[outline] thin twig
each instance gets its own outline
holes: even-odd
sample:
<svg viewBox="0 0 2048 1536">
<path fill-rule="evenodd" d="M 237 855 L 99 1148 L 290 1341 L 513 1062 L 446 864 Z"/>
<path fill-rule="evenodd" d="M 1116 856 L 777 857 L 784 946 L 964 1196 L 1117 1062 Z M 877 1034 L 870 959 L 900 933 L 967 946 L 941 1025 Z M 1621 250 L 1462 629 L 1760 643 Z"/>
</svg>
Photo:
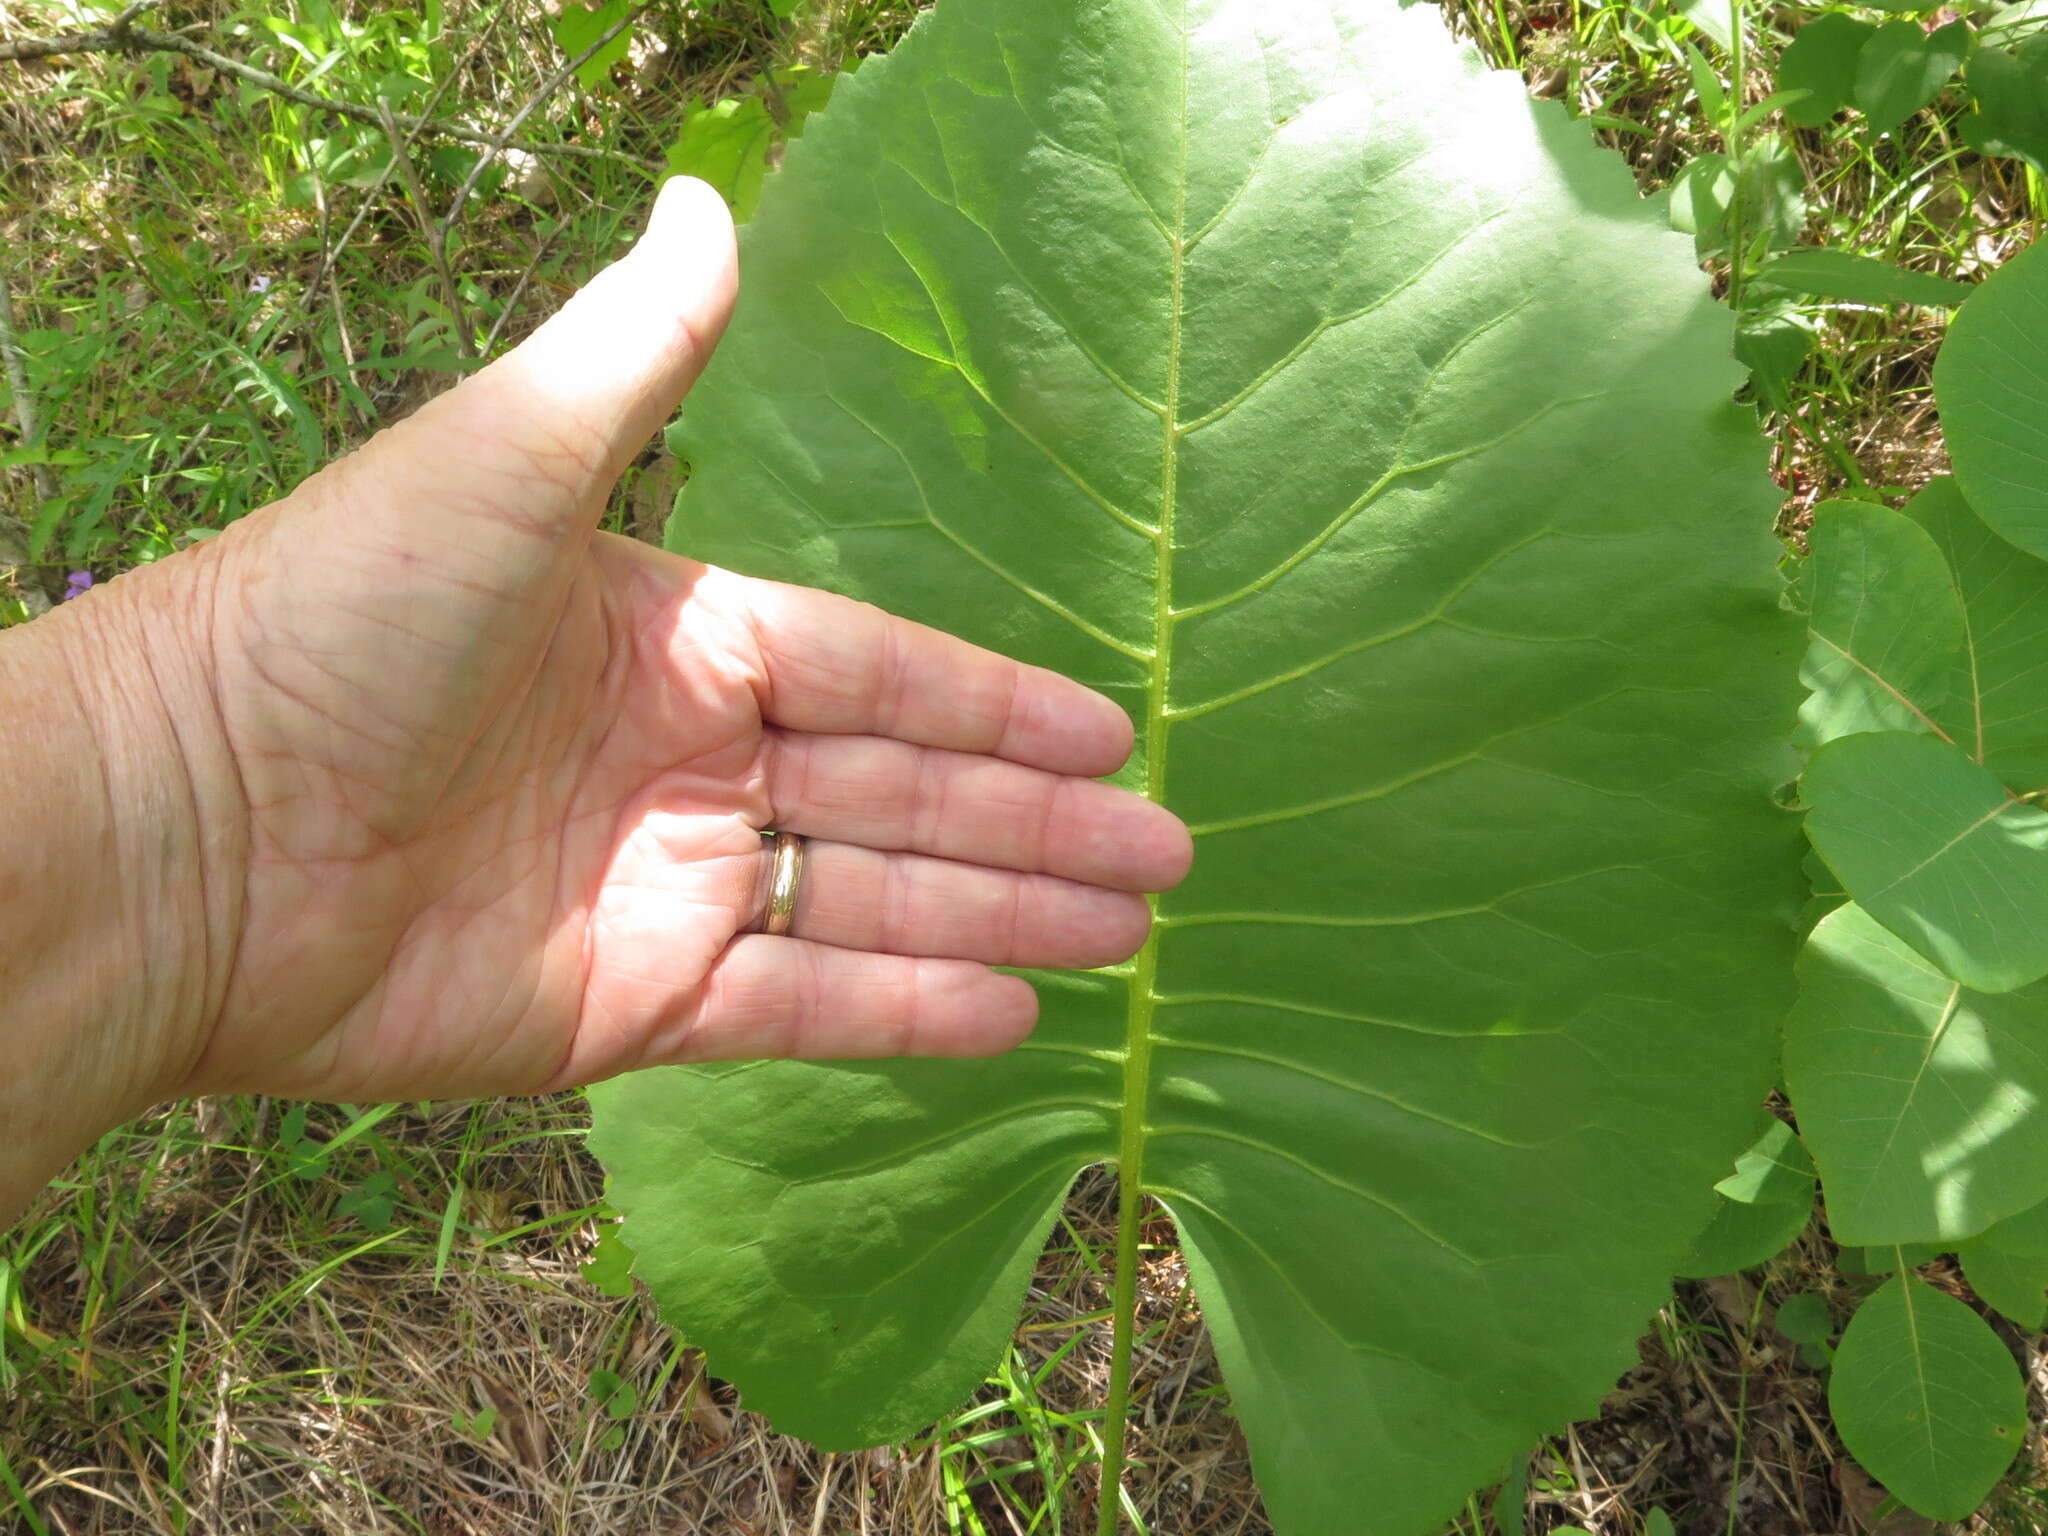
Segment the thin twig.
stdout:
<svg viewBox="0 0 2048 1536">
<path fill-rule="evenodd" d="M 447 226 L 437 224 L 428 210 L 424 189 L 411 159 L 411 137 L 403 131 L 385 99 L 379 96 L 377 104 L 383 127 L 390 144 L 394 166 L 404 185 L 418 225 L 427 243 L 454 329 L 457 348 L 465 360 L 474 361 L 477 356 L 462 300 L 447 259 L 446 246 Z"/>
<path fill-rule="evenodd" d="M 544 237 L 517 281 L 511 293 L 503 303 L 482 345 L 482 352 L 485 357 L 490 357 L 537 271 L 540 264 L 552 249 L 564 225 L 557 223 Z"/>
<path fill-rule="evenodd" d="M 485 155 L 478 157 L 455 194 L 440 224 L 441 236 L 444 241 L 466 202 L 490 164 L 511 144 L 513 136 L 531 114 L 546 102 L 586 63 L 653 6 L 656 0 L 644 0 L 579 53 L 562 64 L 511 117 Z"/>
<path fill-rule="evenodd" d="M 39 425 L 22 352 L 19 346 L 11 289 L 4 271 L 0 271 L 0 358 L 11 395 L 13 413 L 23 446 L 34 447 L 39 436 Z M 5 509 L 0 509 L 0 565 L 21 569 L 29 567 L 32 538 L 27 526 Z M 18 584 L 24 602 L 33 616 L 48 610 L 54 593 L 48 589 L 55 583 L 53 574 L 32 570 Z M 44 503 L 55 498 L 58 489 L 46 464 L 29 465 L 30 482 L 37 502 Z"/>
<path fill-rule="evenodd" d="M 322 261 L 300 302 L 301 319 L 310 317 L 323 285 L 328 283 L 336 269 L 342 251 L 347 248 L 376 205 L 376 197 L 396 167 L 394 162 L 383 167 L 361 201 L 357 211 L 338 241 L 329 241 L 324 229 L 322 236 Z M 472 41 L 464 60 L 442 78 L 425 104 L 422 116 L 430 119 L 445 94 L 488 41 L 503 18 L 505 3 L 501 0 L 490 12 L 490 19 Z M 325 183 L 319 173 L 317 156 L 313 155 L 309 135 L 307 147 L 307 162 L 312 172 L 315 190 L 325 218 Z"/>
<path fill-rule="evenodd" d="M 23 446 L 34 446 L 39 436 L 39 422 L 25 367 L 25 360 L 17 338 L 18 327 L 10 285 L 4 272 L 0 270 L 0 361 L 4 361 L 5 375 L 10 389 L 13 413 Z M 38 495 L 47 500 L 57 493 L 47 465 L 36 464 L 30 467 Z"/>
<path fill-rule="evenodd" d="M 273 74 L 178 35 L 140 27 L 130 22 L 98 31 L 0 42 L 0 62 L 21 62 L 82 53 L 174 52 L 313 110 L 379 128 L 383 127 L 377 109 L 303 90 Z M 395 122 L 407 133 L 433 135 L 494 149 L 515 147 L 532 154 L 609 160 L 646 168 L 656 164 L 615 150 L 584 145 L 522 141 L 514 145 L 493 134 L 464 125 L 394 113 Z M 131 5 L 117 23 L 140 8 Z"/>
<path fill-rule="evenodd" d="M 160 0 L 134 0 L 116 16 L 107 29 L 110 34 L 116 37 L 126 37 L 135 22 L 145 13 L 155 8 Z"/>
</svg>

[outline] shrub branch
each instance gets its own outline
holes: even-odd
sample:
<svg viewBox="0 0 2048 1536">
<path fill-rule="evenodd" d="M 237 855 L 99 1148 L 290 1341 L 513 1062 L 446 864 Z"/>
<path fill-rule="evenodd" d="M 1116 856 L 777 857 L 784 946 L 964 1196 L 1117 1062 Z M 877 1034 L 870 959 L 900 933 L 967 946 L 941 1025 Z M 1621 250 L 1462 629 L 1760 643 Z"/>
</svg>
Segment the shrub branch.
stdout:
<svg viewBox="0 0 2048 1536">
<path fill-rule="evenodd" d="M 39 425 L 23 359 L 17 341 L 12 296 L 4 271 L 0 271 L 0 368 L 8 384 L 14 418 L 23 446 L 33 446 L 38 436 Z M 53 576 L 34 569 L 29 556 L 31 537 L 28 527 L 5 508 L 0 508 L 0 567 L 18 570 L 19 591 L 32 616 L 48 610 L 53 596 Z M 47 466 L 36 464 L 28 467 L 29 482 L 38 501 L 48 501 L 57 491 Z"/>
</svg>

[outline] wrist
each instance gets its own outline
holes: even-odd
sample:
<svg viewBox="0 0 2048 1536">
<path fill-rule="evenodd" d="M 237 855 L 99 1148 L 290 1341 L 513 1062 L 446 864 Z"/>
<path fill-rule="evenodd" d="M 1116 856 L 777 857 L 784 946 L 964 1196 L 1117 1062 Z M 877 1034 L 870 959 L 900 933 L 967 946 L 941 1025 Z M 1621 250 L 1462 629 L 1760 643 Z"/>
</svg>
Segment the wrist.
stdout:
<svg viewBox="0 0 2048 1536">
<path fill-rule="evenodd" d="M 11 1151 L 0 1180 L 0 1222 L 97 1135 L 179 1090 L 219 1014 L 239 933 L 247 818 L 215 703 L 210 631 L 220 559 L 210 547 L 143 569 L 0 639 L 0 800 L 8 809 L 0 846 L 0 1029 L 11 1071 L 0 1083 L 0 1121 Z"/>
</svg>

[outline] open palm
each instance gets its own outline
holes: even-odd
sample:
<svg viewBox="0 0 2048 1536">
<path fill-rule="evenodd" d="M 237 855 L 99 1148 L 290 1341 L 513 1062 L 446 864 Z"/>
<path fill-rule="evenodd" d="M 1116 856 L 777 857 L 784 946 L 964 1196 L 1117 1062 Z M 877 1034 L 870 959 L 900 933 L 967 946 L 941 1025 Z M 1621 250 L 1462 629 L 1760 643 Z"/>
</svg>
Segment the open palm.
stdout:
<svg viewBox="0 0 2048 1536">
<path fill-rule="evenodd" d="M 836 596 L 735 576 L 592 530 L 613 480 L 699 373 L 730 309 L 736 278 L 724 205 L 699 183 L 672 183 L 646 237 L 522 347 L 209 546 L 204 601 L 218 731 L 210 752 L 237 778 L 248 830 L 222 1005 L 186 1091 L 245 1089 L 356 1100 L 544 1090 L 662 1061 L 756 1055 L 979 1054 L 1014 1045 L 1036 1018 L 1030 987 L 989 965 L 1089 966 L 1123 959 L 1141 944 L 1149 917 L 1141 895 L 1184 874 L 1190 844 L 1176 819 L 1138 797 L 1095 782 L 1129 753 L 1130 725 L 1117 707 L 1080 686 Z M 760 935 L 769 826 L 813 841 L 791 937 Z"/>
</svg>

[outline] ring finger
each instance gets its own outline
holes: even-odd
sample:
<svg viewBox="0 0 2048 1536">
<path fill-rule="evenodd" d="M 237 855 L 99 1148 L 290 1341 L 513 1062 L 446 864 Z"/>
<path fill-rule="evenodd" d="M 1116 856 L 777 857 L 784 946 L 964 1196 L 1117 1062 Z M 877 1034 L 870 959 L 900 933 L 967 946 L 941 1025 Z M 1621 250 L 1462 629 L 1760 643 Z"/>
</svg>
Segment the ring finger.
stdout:
<svg viewBox="0 0 2048 1536">
<path fill-rule="evenodd" d="M 1151 920 L 1147 902 L 1140 896 L 1045 875 L 1001 870 L 936 858 L 816 840 L 807 842 L 790 935 L 837 947 L 883 953 L 965 959 L 1000 965 L 1083 969 L 1118 963 L 1141 948 Z M 759 932 L 765 918 L 773 854 L 764 844 L 751 927 Z"/>
<path fill-rule="evenodd" d="M 776 731 L 768 736 L 764 760 L 772 824 L 809 835 L 880 849 L 1057 876 L 1127 891 L 1167 890 L 1185 876 L 1193 848 L 1181 821 L 1162 807 L 1122 788 L 991 758 L 868 736 L 826 736 Z"/>
</svg>

